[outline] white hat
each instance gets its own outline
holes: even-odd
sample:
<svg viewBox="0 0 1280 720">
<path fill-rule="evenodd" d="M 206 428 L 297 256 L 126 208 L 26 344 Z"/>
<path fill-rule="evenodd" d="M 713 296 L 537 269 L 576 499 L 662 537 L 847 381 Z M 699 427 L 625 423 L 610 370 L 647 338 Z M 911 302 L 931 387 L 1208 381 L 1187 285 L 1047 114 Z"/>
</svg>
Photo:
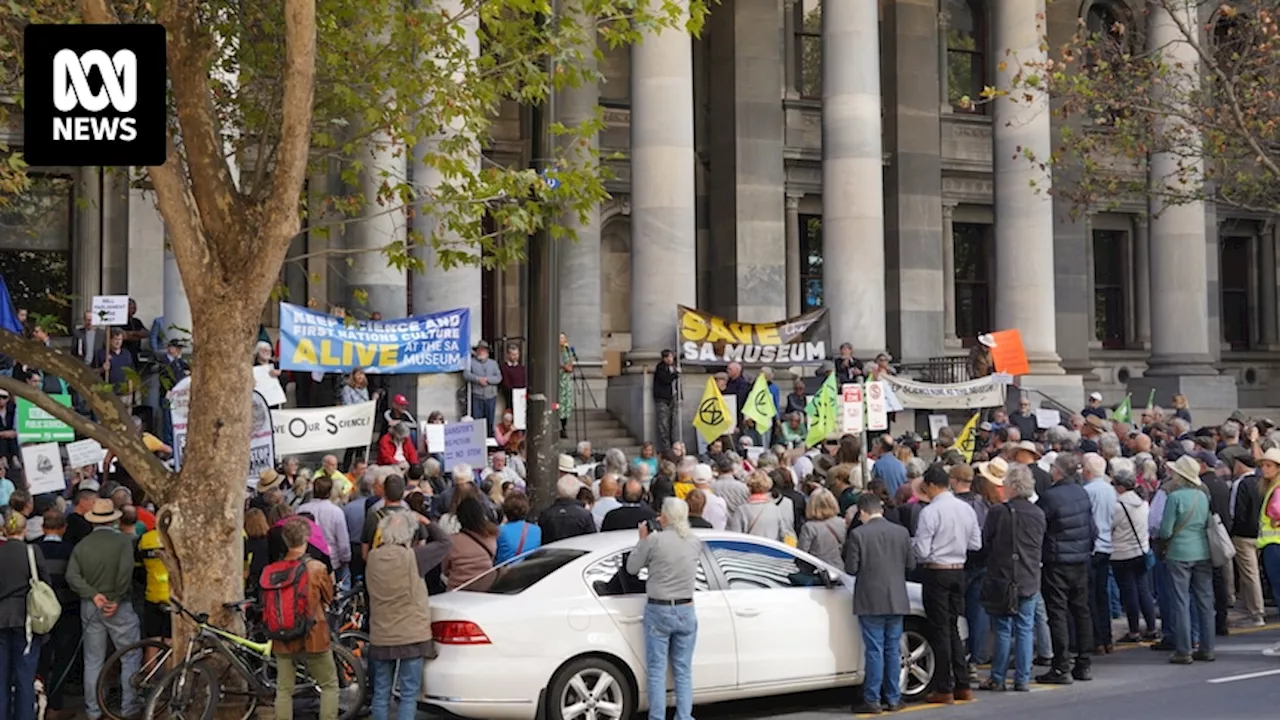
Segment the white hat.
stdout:
<svg viewBox="0 0 1280 720">
<path fill-rule="evenodd" d="M 1196 458 L 1190 455 L 1182 455 L 1174 462 L 1168 466 L 1173 473 L 1197 486 L 1202 485 L 1202 481 L 1199 476 L 1200 470 L 1200 463 Z"/>
<path fill-rule="evenodd" d="M 577 467 L 573 460 L 573 458 L 566 454 L 560 454 L 558 458 L 558 469 L 559 473 L 577 475 Z"/>
<path fill-rule="evenodd" d="M 979 473 L 989 481 L 998 486 L 1003 486 L 1008 469 L 1008 463 L 1001 457 L 997 457 L 989 462 L 978 463 L 977 468 Z"/>
<path fill-rule="evenodd" d="M 1280 448 L 1270 448 L 1264 452 L 1263 456 L 1259 458 L 1259 462 L 1270 462 L 1279 466 L 1280 466 Z"/>
<path fill-rule="evenodd" d="M 1095 391 L 1090 394 L 1089 397 L 1090 400 L 1095 400 L 1100 401 L 1104 398 L 1100 393 Z"/>
<path fill-rule="evenodd" d="M 694 483 L 698 485 L 706 485 L 710 484 L 714 476 L 711 467 L 705 463 L 699 463 L 694 467 L 692 475 Z"/>
</svg>

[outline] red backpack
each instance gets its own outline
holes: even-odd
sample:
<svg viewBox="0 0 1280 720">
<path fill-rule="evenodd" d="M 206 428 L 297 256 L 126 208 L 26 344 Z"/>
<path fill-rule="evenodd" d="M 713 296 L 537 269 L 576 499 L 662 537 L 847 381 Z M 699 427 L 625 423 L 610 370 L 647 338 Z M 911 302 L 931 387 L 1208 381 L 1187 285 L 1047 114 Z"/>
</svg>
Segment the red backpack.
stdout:
<svg viewBox="0 0 1280 720">
<path fill-rule="evenodd" d="M 310 558 L 304 555 L 299 560 L 285 560 L 269 564 L 264 569 L 260 578 L 262 611 L 268 638 L 274 640 L 288 641 L 304 638 L 316 622 L 308 606 L 308 572 L 307 568 Z"/>
</svg>

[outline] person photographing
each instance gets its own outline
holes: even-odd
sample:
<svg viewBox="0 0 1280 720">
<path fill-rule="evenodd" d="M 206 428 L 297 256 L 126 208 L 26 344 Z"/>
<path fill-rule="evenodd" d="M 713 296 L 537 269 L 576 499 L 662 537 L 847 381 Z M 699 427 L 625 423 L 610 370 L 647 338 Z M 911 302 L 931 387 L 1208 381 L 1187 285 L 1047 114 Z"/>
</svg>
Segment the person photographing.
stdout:
<svg viewBox="0 0 1280 720">
<path fill-rule="evenodd" d="M 688 506 L 684 500 L 671 497 L 665 499 L 658 519 L 639 523 L 639 542 L 627 558 L 626 571 L 633 576 L 648 568 L 646 592 L 648 598 L 643 617 L 649 710 L 648 720 L 665 720 L 666 677 L 669 663 L 674 680 L 676 707 L 675 720 L 692 720 L 693 693 L 692 676 L 692 661 L 697 632 L 697 619 L 693 603 L 700 542 L 693 534 L 688 519 Z"/>
</svg>

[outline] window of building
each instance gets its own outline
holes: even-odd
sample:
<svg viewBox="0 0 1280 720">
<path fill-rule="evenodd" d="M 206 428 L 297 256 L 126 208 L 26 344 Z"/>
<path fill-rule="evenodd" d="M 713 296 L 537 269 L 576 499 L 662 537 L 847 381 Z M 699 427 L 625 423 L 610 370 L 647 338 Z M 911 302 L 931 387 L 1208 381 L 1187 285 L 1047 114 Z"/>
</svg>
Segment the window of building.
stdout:
<svg viewBox="0 0 1280 720">
<path fill-rule="evenodd" d="M 823 307 L 823 274 L 822 217 L 801 215 L 799 219 L 802 229 L 800 240 L 801 274 L 801 311 L 807 311 Z"/>
<path fill-rule="evenodd" d="M 15 307 L 26 308 L 31 315 L 52 316 L 68 330 L 72 327 L 70 298 L 73 292 L 71 240 L 74 205 L 74 182 L 67 176 L 32 174 L 30 190 L 23 195 L 12 198 L 10 203 L 0 214 L 0 274 L 6 282 Z"/>
<path fill-rule="evenodd" d="M 946 27 L 947 77 L 949 101 L 957 111 L 982 113 L 984 105 L 972 105 L 980 98 L 986 79 L 986 32 L 984 11 L 980 0 L 946 0 Z"/>
<path fill-rule="evenodd" d="M 1118 230 L 1094 229 L 1092 233 L 1093 257 L 1095 337 L 1101 342 L 1104 348 L 1123 348 L 1126 343 L 1126 310 L 1124 284 L 1126 264 L 1124 256 L 1129 233 Z"/>
<path fill-rule="evenodd" d="M 1223 340 L 1234 350 L 1248 350 L 1251 346 L 1250 279 L 1253 268 L 1251 253 L 1252 236 L 1223 236 L 1220 241 L 1220 252 L 1221 324 Z"/>
<path fill-rule="evenodd" d="M 1085 19 L 1085 25 L 1095 51 L 1102 57 L 1107 57 L 1113 53 L 1122 51 L 1126 48 L 1129 29 L 1125 21 L 1126 15 L 1124 11 L 1116 7 L 1113 3 L 1102 0 L 1096 0 L 1088 8 Z"/>
<path fill-rule="evenodd" d="M 794 46 L 797 90 L 802 98 L 820 99 L 822 95 L 821 0 L 800 0 L 794 4 L 795 20 L 795 41 Z"/>
<path fill-rule="evenodd" d="M 815 566 L 784 550 L 749 541 L 711 541 L 707 544 L 720 570 L 723 574 L 729 590 L 742 589 L 763 589 L 823 586 L 823 579 Z"/>
<path fill-rule="evenodd" d="M 955 299 L 956 335 L 967 344 L 975 342 L 978 335 L 992 330 L 990 291 L 991 225 L 964 223 L 953 223 L 953 244 L 955 263 Z"/>
</svg>

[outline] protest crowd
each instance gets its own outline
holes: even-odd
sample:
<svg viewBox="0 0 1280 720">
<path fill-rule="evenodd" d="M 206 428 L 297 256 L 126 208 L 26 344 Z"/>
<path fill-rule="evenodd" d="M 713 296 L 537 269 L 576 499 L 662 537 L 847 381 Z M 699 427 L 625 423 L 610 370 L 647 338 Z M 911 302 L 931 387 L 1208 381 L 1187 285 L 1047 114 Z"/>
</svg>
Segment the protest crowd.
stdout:
<svg viewBox="0 0 1280 720">
<path fill-rule="evenodd" d="M 689 719 L 697 623 L 690 620 L 696 529 L 727 530 L 783 542 L 856 577 L 852 610 L 859 616 L 867 674 L 853 711 L 874 714 L 902 708 L 899 647 L 909 582 L 919 582 L 937 669 L 925 702 L 947 704 L 972 698 L 974 691 L 1028 691 L 1033 685 L 1086 682 L 1119 644 L 1147 644 L 1175 666 L 1214 661 L 1214 640 L 1236 627 L 1265 625 L 1268 603 L 1280 594 L 1280 431 L 1267 419 L 1234 415 L 1220 426 L 1195 428 L 1190 408 L 1105 409 L 1099 395 L 1055 426 L 1042 428 L 1025 396 L 1012 413 L 998 407 L 975 412 L 959 432 L 941 426 L 928 441 L 913 433 L 840 432 L 836 388 L 884 379 L 895 372 L 887 354 L 863 364 L 847 345 L 819 371 L 819 389 L 812 396 L 799 381 L 788 394 L 779 388 L 769 367 L 750 378 L 738 362 L 708 377 L 702 403 L 717 412 L 694 415 L 699 447 L 687 448 L 674 408 L 682 375 L 669 351 L 653 370 L 659 437 L 634 457 L 584 441 L 559 457 L 555 502 L 540 513 L 531 508 L 526 485 L 526 448 L 511 407 L 526 378 L 517 345 L 492 358 L 484 341 L 473 347 L 463 371 L 485 447 L 474 463 L 446 460 L 429 425 L 453 426 L 436 410 L 420 425 L 403 395 L 388 396 L 382 376 L 355 368 L 341 377 L 281 370 L 274 344 L 264 339 L 251 362 L 311 406 L 320 391 L 333 405 L 376 406 L 368 443 L 279 459 L 246 484 L 244 596 L 257 601 L 281 668 L 302 667 L 320 689 L 319 715 L 337 718 L 341 668 L 330 651 L 343 621 L 365 634 L 372 717 L 414 718 L 415 704 L 392 699 L 420 697 L 424 663 L 435 657 L 429 596 L 493 581 L 492 568 L 545 545 L 584 534 L 638 529 L 642 538 L 627 563 L 628 573 L 649 572 L 646 634 L 663 637 L 665 652 L 646 661 L 660 692 L 669 659 L 676 687 L 676 718 Z M 12 399 L 0 392 L 3 534 L 0 550 L 0 638 L 8 661 L 0 717 L 48 718 L 137 716 L 146 700 L 124 683 L 119 709 L 102 708 L 96 691 L 111 649 L 171 635 L 172 608 L 153 507 L 124 471 L 106 459 L 82 465 L 57 457 L 65 488 L 50 493 L 33 483 Z M 132 376 L 121 371 L 146 353 L 172 389 L 189 374 L 180 343 L 161 342 L 131 316 L 123 329 L 76 328 L 72 349 L 136 402 Z M 172 460 L 176 444 L 168 404 L 159 401 L 155 415 L 138 414 L 139 433 L 159 458 Z M 45 634 L 30 633 L 28 596 L 32 575 L 52 588 L 61 607 L 57 623 Z M 122 656 L 119 672 L 129 678 L 152 658 L 142 649 Z M 293 689 L 280 683 L 275 717 L 292 717 Z M 366 605 L 355 619 L 336 610 L 355 593 Z M 275 617 L 283 597 L 309 617 Z M 16 366 L 10 372 L 51 388 L 37 370 Z M 573 408 L 571 382 L 561 384 L 562 406 Z M 565 349 L 561 376 L 571 375 L 573 358 Z M 1280 658 L 1280 644 L 1263 653 Z"/>
</svg>

